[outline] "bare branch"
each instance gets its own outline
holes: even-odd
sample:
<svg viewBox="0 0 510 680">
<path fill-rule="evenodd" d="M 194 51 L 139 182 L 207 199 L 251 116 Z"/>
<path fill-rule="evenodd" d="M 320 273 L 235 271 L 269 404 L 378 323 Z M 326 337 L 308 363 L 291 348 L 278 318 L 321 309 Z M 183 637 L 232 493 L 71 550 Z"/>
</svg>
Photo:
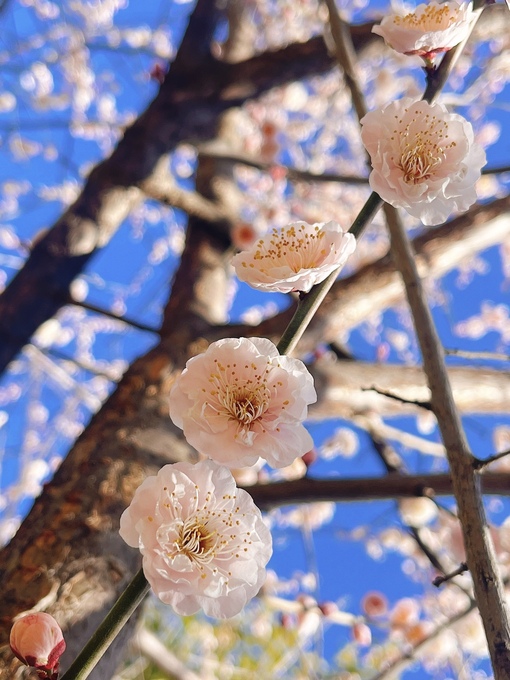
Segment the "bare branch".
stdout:
<svg viewBox="0 0 510 680">
<path fill-rule="evenodd" d="M 245 487 L 260 508 L 266 509 L 295 504 L 322 501 L 344 502 L 393 499 L 423 496 L 453 496 L 450 474 L 405 475 L 394 473 L 381 477 L 345 479 L 324 479 L 304 478 L 296 480 L 253 485 Z M 500 472 L 496 473 L 485 473 L 480 477 L 483 493 L 505 496 L 510 495 L 510 473 Z"/>
</svg>

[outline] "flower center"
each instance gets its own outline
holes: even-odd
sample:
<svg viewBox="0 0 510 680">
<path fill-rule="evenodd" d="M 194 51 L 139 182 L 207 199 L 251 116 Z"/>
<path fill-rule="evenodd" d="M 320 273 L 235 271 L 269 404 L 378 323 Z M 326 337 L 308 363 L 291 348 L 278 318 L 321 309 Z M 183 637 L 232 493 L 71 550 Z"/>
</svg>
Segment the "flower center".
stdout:
<svg viewBox="0 0 510 680">
<path fill-rule="evenodd" d="M 410 13 L 404 16 L 398 16 L 394 17 L 394 23 L 410 29 L 420 29 L 424 31 L 432 31 L 443 30 L 459 21 L 459 8 L 452 9 L 446 6 L 440 6 L 440 7 L 428 5 L 421 13 Z"/>
<path fill-rule="evenodd" d="M 254 255 L 254 259 L 259 261 L 260 267 L 264 272 L 265 264 L 271 268 L 277 265 L 286 264 L 295 274 L 304 269 L 310 269 L 318 266 L 328 253 L 322 244 L 325 234 L 317 225 L 313 232 L 309 232 L 306 225 L 292 225 L 285 229 L 279 230 L 273 230 L 273 237 L 266 246 L 263 240 L 259 240 L 259 248 Z"/>
<path fill-rule="evenodd" d="M 416 184 L 423 180 L 428 179 L 435 170 L 441 163 L 443 159 L 443 155 L 441 147 L 435 146 L 429 146 L 425 144 L 417 144 L 415 147 L 406 149 L 403 153 L 400 160 L 400 166 L 404 173 L 404 181 L 409 184 Z"/>
<path fill-rule="evenodd" d="M 210 374 L 209 381 L 213 388 L 209 393 L 207 404 L 216 414 L 238 422 L 237 435 L 245 444 L 251 444 L 253 439 L 252 427 L 254 423 L 263 417 L 271 402 L 271 392 L 267 384 L 267 376 L 271 369 L 270 365 L 265 364 L 261 366 L 253 362 L 240 365 L 233 363 L 224 364 L 216 359 L 216 370 Z"/>
<path fill-rule="evenodd" d="M 206 522 L 202 521 L 196 516 L 192 516 L 185 520 L 180 530 L 178 539 L 176 542 L 176 547 L 179 552 L 186 555 L 192 561 L 204 564 L 208 563 L 214 558 L 217 545 L 218 537 L 216 530 L 209 531 Z"/>
<path fill-rule="evenodd" d="M 266 409 L 269 402 L 269 389 L 263 384 L 250 389 L 245 387 L 239 389 L 227 387 L 221 399 L 228 413 L 242 425 L 248 426 L 262 415 Z"/>
<path fill-rule="evenodd" d="M 448 126 L 446 122 L 426 113 L 420 122 L 419 117 L 413 117 L 411 121 L 404 125 L 403 119 L 399 119 L 398 124 L 403 126 L 395 129 L 391 140 L 400 139 L 400 157 L 394 160 L 403 173 L 403 179 L 408 184 L 417 184 L 433 176 L 446 158 L 446 151 L 456 145 L 455 141 L 448 143 Z M 419 122 L 420 128 L 416 129 Z"/>
</svg>

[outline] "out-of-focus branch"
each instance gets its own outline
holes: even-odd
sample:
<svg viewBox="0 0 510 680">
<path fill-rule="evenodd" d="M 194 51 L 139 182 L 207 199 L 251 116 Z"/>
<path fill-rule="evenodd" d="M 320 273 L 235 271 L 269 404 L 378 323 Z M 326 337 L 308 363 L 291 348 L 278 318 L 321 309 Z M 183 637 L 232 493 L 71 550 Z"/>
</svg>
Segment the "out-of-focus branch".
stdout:
<svg viewBox="0 0 510 680">
<path fill-rule="evenodd" d="M 428 403 L 430 399 L 430 390 L 422 367 L 397 364 L 380 364 L 346 361 L 332 361 L 324 357 L 308 367 L 318 387 L 319 400 L 309 408 L 309 417 L 313 420 L 337 417 L 349 418 L 368 412 L 374 412 L 382 416 L 415 414 L 422 410 L 420 403 Z M 493 369 L 456 366 L 447 368 L 457 408 L 464 413 L 507 413 L 510 400 L 510 375 L 506 372 Z M 405 400 L 405 404 L 391 397 L 385 396 L 386 391 Z M 367 389 L 376 386 L 380 391 Z"/>
<path fill-rule="evenodd" d="M 320 343 L 333 341 L 358 325 L 402 300 L 404 291 L 400 278 L 389 254 L 374 262 L 364 265 L 355 273 L 336 282 L 315 315 L 300 341 L 299 348 L 302 353 L 312 351 Z M 490 247 L 504 242 L 510 234 L 510 195 L 492 201 L 484 205 L 478 205 L 447 223 L 435 228 L 429 228 L 413 240 L 417 267 L 422 279 L 439 279 L 463 262 Z M 270 337 L 278 336 L 286 325 L 292 313 L 291 309 L 262 322 L 258 327 L 243 331 Z"/>
<path fill-rule="evenodd" d="M 274 169 L 285 172 L 285 177 L 291 181 L 298 181 L 322 183 L 327 182 L 331 182 L 362 185 L 368 185 L 368 177 L 362 177 L 351 175 L 341 175 L 333 173 L 315 173 L 272 162 L 265 162 L 244 154 L 235 154 L 229 153 L 221 146 L 215 143 L 199 146 L 199 156 L 205 156 L 215 158 L 229 163 L 242 165 L 264 171 L 270 171 Z"/>
<path fill-rule="evenodd" d="M 200 680 L 200 676 L 195 673 L 186 667 L 184 663 L 173 654 L 170 649 L 166 646 L 152 633 L 144 627 L 140 627 L 135 634 L 131 644 L 133 648 L 149 660 L 160 670 L 174 680 Z"/>
<path fill-rule="evenodd" d="M 265 510 L 277 507 L 296 504 L 322 501 L 343 502 L 396 499 L 423 496 L 453 496 L 452 483 L 450 474 L 404 475 L 395 472 L 384 477 L 374 477 L 343 479 L 317 479 L 306 477 L 301 479 L 248 486 L 246 488 L 259 507 Z M 510 495 L 510 473 L 505 472 L 491 473 L 487 472 L 480 477 L 483 493 L 488 494 L 506 496 Z"/>
</svg>

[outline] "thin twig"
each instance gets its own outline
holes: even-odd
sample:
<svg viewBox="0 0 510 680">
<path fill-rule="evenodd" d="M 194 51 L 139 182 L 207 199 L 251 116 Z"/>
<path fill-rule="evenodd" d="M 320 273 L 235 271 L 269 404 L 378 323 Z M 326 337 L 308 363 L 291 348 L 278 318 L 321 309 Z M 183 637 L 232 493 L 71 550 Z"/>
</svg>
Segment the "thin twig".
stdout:
<svg viewBox="0 0 510 680">
<path fill-rule="evenodd" d="M 432 582 L 433 585 L 438 588 L 443 584 L 451 580 L 457 576 L 465 573 L 468 569 L 466 562 L 462 562 L 457 569 L 447 574 L 441 576 L 437 576 Z"/>
<path fill-rule="evenodd" d="M 444 351 L 447 356 L 456 356 L 460 358 L 473 359 L 482 359 L 498 361 L 510 361 L 510 355 L 501 353 L 486 351 L 468 351 L 457 349 L 446 349 L 446 347 Z"/>
<path fill-rule="evenodd" d="M 372 386 L 368 388 L 361 388 L 361 391 L 373 391 L 383 396 L 390 398 L 404 404 L 410 404 L 431 411 L 432 409 L 430 401 L 417 400 L 413 400 L 407 399 L 396 394 L 392 392 L 381 389 L 375 386 Z"/>
<path fill-rule="evenodd" d="M 508 450 L 503 451 L 492 456 L 486 459 L 475 458 L 474 465 L 475 469 L 479 471 L 483 469 L 494 462 L 499 460 L 510 455 L 510 449 L 506 449 Z"/>
</svg>

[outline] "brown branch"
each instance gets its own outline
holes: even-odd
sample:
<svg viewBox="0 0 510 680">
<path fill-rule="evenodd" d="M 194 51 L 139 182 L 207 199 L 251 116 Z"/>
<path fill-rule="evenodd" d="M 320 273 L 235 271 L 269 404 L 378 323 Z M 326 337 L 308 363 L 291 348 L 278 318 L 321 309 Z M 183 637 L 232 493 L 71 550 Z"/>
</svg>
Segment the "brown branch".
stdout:
<svg viewBox="0 0 510 680">
<path fill-rule="evenodd" d="M 490 536 L 482 503 L 479 477 L 474 468 L 474 461 L 464 434 L 444 361 L 441 344 L 431 316 L 414 259 L 414 254 L 396 210 L 385 204 L 385 211 L 391 238 L 391 250 L 397 267 L 401 273 L 423 357 L 424 367 L 431 393 L 431 404 L 437 418 L 452 475 L 454 493 L 458 508 L 458 515 L 463 531 L 468 566 L 472 577 L 475 595 L 484 626 L 494 673 L 496 680 L 508 680 L 510 676 L 508 661 L 510 653 L 510 623 L 505 605 L 503 583 L 498 570 L 493 542 Z"/>
<path fill-rule="evenodd" d="M 394 473 L 383 477 L 344 479 L 314 479 L 308 477 L 296 480 L 253 485 L 245 487 L 260 508 L 265 510 L 286 505 L 323 501 L 345 502 L 394 499 L 421 496 L 429 496 L 432 490 L 434 496 L 453 496 L 450 474 L 403 475 Z M 483 493 L 488 494 L 506 496 L 510 495 L 510 473 L 486 473 L 480 476 Z"/>
<path fill-rule="evenodd" d="M 35 245 L 27 261 L 0 297 L 0 374 L 40 325 L 55 314 L 72 281 L 82 270 L 95 252 L 107 244 L 130 212 L 144 197 L 139 187 L 144 185 L 157 169 L 161 158 L 181 142 L 186 141 L 197 144 L 214 138 L 219 115 L 226 110 L 258 96 L 276 86 L 305 77 L 328 72 L 333 63 L 320 36 L 305 43 L 293 44 L 279 50 L 262 54 L 236 64 L 223 63 L 206 54 L 198 67 L 193 61 L 194 71 L 190 74 L 188 62 L 177 56 L 157 96 L 148 108 L 126 131 L 114 152 L 91 172 L 79 197 Z M 204 8 L 209 6 L 213 23 L 214 3 L 203 0 L 191 16 L 188 31 L 195 36 L 200 35 L 199 46 L 203 46 Z M 372 23 L 353 28 L 353 38 L 360 49 L 375 40 L 370 31 Z M 186 36 L 183 41 L 183 50 L 188 43 Z"/>
<path fill-rule="evenodd" d="M 468 571 L 467 563 L 462 562 L 457 569 L 447 574 L 442 575 L 435 578 L 432 582 L 433 585 L 438 588 L 443 584 Z"/>
</svg>

